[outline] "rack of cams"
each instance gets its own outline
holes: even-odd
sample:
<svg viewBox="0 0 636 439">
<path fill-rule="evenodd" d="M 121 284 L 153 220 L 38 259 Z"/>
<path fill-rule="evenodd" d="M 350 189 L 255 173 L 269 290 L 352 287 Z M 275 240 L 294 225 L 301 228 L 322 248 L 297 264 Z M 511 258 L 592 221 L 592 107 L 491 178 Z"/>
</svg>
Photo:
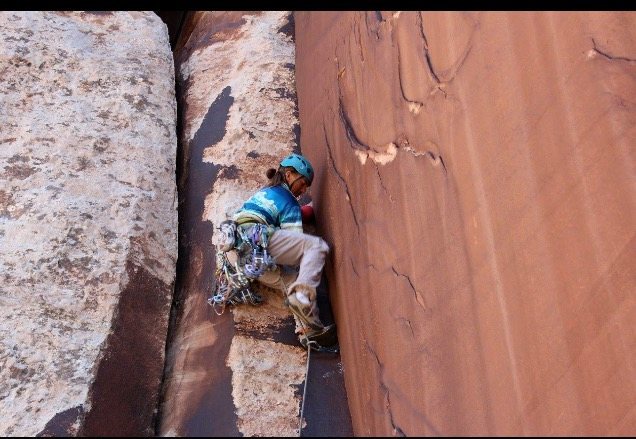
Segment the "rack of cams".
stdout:
<svg viewBox="0 0 636 439">
<path fill-rule="evenodd" d="M 226 304 L 235 305 L 246 303 L 256 306 L 263 302 L 263 297 L 250 289 L 252 280 L 256 279 L 269 269 L 275 267 L 275 262 L 266 250 L 269 235 L 267 226 L 257 224 L 245 230 L 238 227 L 235 222 L 230 220 L 222 222 L 219 228 L 222 238 L 216 257 L 216 292 L 207 300 L 218 315 L 223 314 Z M 227 256 L 227 252 L 235 248 L 238 255 L 236 263 L 232 264 Z"/>
<path fill-rule="evenodd" d="M 216 255 L 216 271 L 215 275 L 216 281 L 216 288 L 214 294 L 207 300 L 218 316 L 224 313 L 226 305 L 237 305 L 247 303 L 255 306 L 260 305 L 263 301 L 262 296 L 254 292 L 250 289 L 252 280 L 245 276 L 238 266 L 238 262 L 234 266 L 229 260 L 225 252 L 219 251 Z"/>
</svg>

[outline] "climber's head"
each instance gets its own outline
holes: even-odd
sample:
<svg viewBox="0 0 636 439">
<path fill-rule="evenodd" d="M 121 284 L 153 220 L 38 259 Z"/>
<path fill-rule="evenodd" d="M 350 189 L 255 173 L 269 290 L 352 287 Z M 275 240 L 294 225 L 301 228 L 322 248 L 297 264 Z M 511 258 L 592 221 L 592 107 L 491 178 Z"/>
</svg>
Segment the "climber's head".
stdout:
<svg viewBox="0 0 636 439">
<path fill-rule="evenodd" d="M 295 197 L 299 197 L 305 193 L 312 182 L 314 174 L 313 169 L 309 161 L 301 155 L 294 153 L 292 153 L 281 161 L 279 169 L 283 171 L 284 180 Z"/>
<path fill-rule="evenodd" d="M 295 197 L 299 197 L 305 193 L 313 180 L 314 174 L 313 169 L 309 161 L 300 154 L 292 153 L 280 162 L 278 170 L 271 168 L 267 170 L 266 175 L 269 180 L 268 186 L 275 186 L 285 183 Z"/>
<path fill-rule="evenodd" d="M 312 184 L 314 173 L 312 166 L 308 160 L 300 154 L 293 153 L 283 159 L 280 163 L 280 167 L 289 167 L 294 168 L 295 172 L 306 178 L 307 187 Z"/>
</svg>

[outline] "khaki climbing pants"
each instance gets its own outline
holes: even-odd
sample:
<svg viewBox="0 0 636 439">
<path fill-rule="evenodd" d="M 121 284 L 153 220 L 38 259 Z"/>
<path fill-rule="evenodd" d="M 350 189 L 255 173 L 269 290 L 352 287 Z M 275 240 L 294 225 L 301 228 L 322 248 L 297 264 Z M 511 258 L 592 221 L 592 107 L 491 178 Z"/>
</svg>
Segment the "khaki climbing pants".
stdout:
<svg viewBox="0 0 636 439">
<path fill-rule="evenodd" d="M 256 280 L 267 286 L 281 291 L 284 295 L 288 296 L 297 292 L 302 292 L 310 301 L 307 314 L 310 319 L 314 321 L 317 326 L 325 326 L 320 322 L 316 298 L 316 291 L 321 279 L 322 272 L 329 249 L 328 245 L 322 238 L 308 234 L 277 229 L 270 238 L 267 250 L 279 266 L 279 269 L 266 272 Z M 297 332 L 301 326 L 295 315 Z"/>
</svg>

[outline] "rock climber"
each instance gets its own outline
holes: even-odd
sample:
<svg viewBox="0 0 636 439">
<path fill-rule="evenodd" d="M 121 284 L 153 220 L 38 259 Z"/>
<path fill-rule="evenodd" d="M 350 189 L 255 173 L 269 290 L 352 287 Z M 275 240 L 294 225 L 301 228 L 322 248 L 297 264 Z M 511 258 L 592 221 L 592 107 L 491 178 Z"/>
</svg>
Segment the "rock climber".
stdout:
<svg viewBox="0 0 636 439">
<path fill-rule="evenodd" d="M 266 271 L 256 278 L 258 282 L 282 292 L 285 298 L 284 304 L 291 310 L 296 322 L 296 332 L 302 345 L 332 346 L 336 343 L 336 324 L 326 326 L 320 321 L 316 297 L 316 290 L 319 284 L 326 256 L 329 251 L 328 245 L 322 238 L 303 232 L 303 218 L 310 219 L 313 215 L 313 208 L 309 205 L 300 206 L 298 199 L 304 194 L 312 183 L 314 176 L 314 171 L 309 161 L 300 154 L 292 153 L 283 159 L 279 164 L 278 169 L 270 168 L 265 172 L 269 182 L 248 199 L 232 217 L 243 236 L 253 236 L 258 225 L 266 225 L 268 232 L 266 249 L 276 265 L 275 269 Z"/>
</svg>

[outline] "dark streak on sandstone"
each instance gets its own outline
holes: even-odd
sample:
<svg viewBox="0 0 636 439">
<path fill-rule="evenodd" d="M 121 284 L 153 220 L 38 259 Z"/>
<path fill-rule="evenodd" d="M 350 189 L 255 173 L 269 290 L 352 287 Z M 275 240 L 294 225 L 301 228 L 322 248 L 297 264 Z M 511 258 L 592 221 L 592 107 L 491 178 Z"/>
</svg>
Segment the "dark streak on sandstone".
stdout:
<svg viewBox="0 0 636 439">
<path fill-rule="evenodd" d="M 210 243 L 214 225 L 208 221 L 203 221 L 205 198 L 211 191 L 220 171 L 220 167 L 203 161 L 203 154 L 206 147 L 218 143 L 225 135 L 229 111 L 234 101 L 229 85 L 217 97 L 210 107 L 194 137 L 186 148 L 180 144 L 177 161 L 183 165 L 178 176 L 179 202 L 179 249 L 175 295 L 171 316 L 167 350 L 169 351 L 177 328 L 182 325 L 182 304 L 190 296 L 201 293 L 209 295 L 214 288 L 215 252 Z M 201 361 L 212 367 L 216 375 L 201 392 L 204 394 L 198 406 L 191 407 L 183 429 L 179 434 L 185 436 L 239 436 L 235 411 L 231 394 L 231 371 L 225 363 L 233 336 L 234 326 L 231 312 L 227 312 L 220 316 L 214 316 L 212 322 L 219 333 L 228 334 L 204 351 Z M 180 120 L 187 113 L 183 103 Z M 177 93 L 181 100 L 187 93 Z M 197 270 L 197 263 L 206 269 Z M 202 259 L 197 262 L 197 255 Z"/>
<path fill-rule="evenodd" d="M 294 142 L 292 150 L 296 153 L 301 154 L 300 144 L 301 128 L 299 124 L 300 123 L 294 123 L 293 128 L 294 138 Z M 297 109 L 297 102 L 295 108 Z M 294 111 L 297 113 L 297 110 Z"/>
<path fill-rule="evenodd" d="M 185 16 L 181 25 L 179 38 L 175 43 L 176 54 L 175 57 L 175 64 L 177 65 L 190 58 L 193 53 L 198 49 L 202 49 L 215 43 L 227 40 L 232 38 L 247 21 L 240 15 L 238 11 L 228 11 L 224 13 L 220 19 L 208 13 L 203 14 L 199 11 L 187 11 Z M 182 48 L 180 41 L 184 41 Z M 255 12 L 246 12 L 246 14 L 253 13 Z"/>
<path fill-rule="evenodd" d="M 240 174 L 240 170 L 234 165 L 229 165 L 231 166 L 225 167 L 221 170 L 219 174 L 219 178 L 230 179 L 238 179 Z"/>
<path fill-rule="evenodd" d="M 47 423 L 42 431 L 35 436 L 37 437 L 68 437 L 75 436 L 74 425 L 84 414 L 83 406 L 80 405 L 58 413 Z"/>
<path fill-rule="evenodd" d="M 263 330 L 251 328 L 248 325 L 236 324 L 236 334 L 245 336 L 260 340 L 267 340 L 291 346 L 299 346 L 298 338 L 290 328 L 294 328 L 294 320 L 291 314 L 278 324 L 269 326 Z M 277 300 L 275 297 L 269 300 Z M 250 305 L 239 305 L 242 306 L 252 306 Z"/>
<path fill-rule="evenodd" d="M 295 23 L 294 16 L 293 12 L 288 15 L 288 19 L 287 23 L 280 27 L 277 32 L 282 33 L 292 38 L 292 42 L 295 42 Z"/>
<path fill-rule="evenodd" d="M 169 313 L 170 299 L 172 292 L 172 285 L 167 285 L 146 270 L 129 260 L 126 265 L 129 281 L 127 286 L 121 293 L 108 339 L 102 349 L 100 362 L 88 398 L 91 403 L 91 409 L 86 415 L 78 436 L 127 436 L 154 435 L 153 427 L 158 403 L 163 367 L 163 352 L 167 327 L 166 317 Z"/>
</svg>

